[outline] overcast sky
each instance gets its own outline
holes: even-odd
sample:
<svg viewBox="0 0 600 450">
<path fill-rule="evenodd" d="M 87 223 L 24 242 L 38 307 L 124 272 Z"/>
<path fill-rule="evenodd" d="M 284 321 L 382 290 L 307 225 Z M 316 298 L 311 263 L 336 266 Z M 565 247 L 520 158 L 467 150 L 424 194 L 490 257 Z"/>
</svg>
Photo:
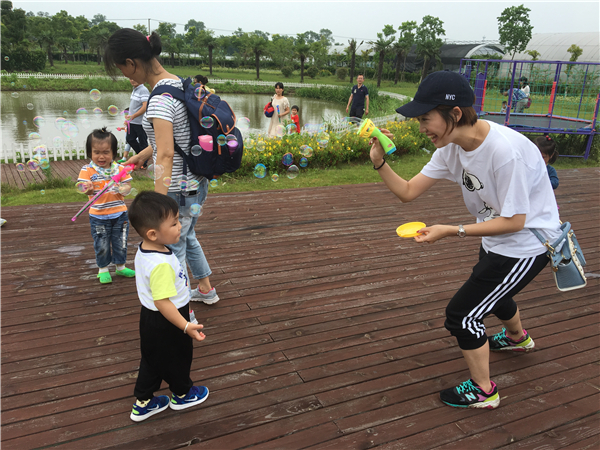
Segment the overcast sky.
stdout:
<svg viewBox="0 0 600 450">
<path fill-rule="evenodd" d="M 397 28 L 403 22 L 409 20 L 420 22 L 423 16 L 428 15 L 438 17 L 444 22 L 445 38 L 450 41 L 461 41 L 498 39 L 497 18 L 506 7 L 524 4 L 531 10 L 530 17 L 534 33 L 587 32 L 600 32 L 600 1 L 590 1 L 555 2 L 549 1 L 496 2 L 488 1 L 469 2 L 443 1 L 431 2 L 420 0 L 387 2 L 319 1 L 313 2 L 291 1 L 264 2 L 248 1 L 191 2 L 161 1 L 48 1 L 23 1 L 13 0 L 13 7 L 35 12 L 44 11 L 52 15 L 61 10 L 66 10 L 72 16 L 83 15 L 89 19 L 99 13 L 123 27 L 131 27 L 139 22 L 147 26 L 150 17 L 152 30 L 158 26 L 159 20 L 178 24 L 177 31 L 183 33 L 185 24 L 190 19 L 201 21 L 217 35 L 229 35 L 238 28 L 247 31 L 261 30 L 273 34 L 295 34 L 311 30 L 317 32 L 323 28 L 331 30 L 336 41 L 346 43 L 349 37 L 361 40 L 374 40 L 385 25 L 390 24 Z"/>
</svg>

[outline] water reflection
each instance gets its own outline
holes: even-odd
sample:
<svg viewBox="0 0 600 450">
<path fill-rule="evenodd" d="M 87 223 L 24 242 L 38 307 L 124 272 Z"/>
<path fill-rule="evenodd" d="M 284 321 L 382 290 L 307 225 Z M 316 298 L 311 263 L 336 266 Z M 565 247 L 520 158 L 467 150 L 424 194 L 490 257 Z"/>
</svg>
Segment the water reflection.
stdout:
<svg viewBox="0 0 600 450">
<path fill-rule="evenodd" d="M 115 134 L 120 142 L 125 143 L 125 132 L 115 130 L 123 125 L 123 118 L 122 114 L 112 117 L 107 112 L 109 105 L 116 105 L 121 111 L 129 105 L 129 92 L 103 92 L 99 102 L 93 102 L 87 92 L 45 92 L 21 91 L 18 98 L 13 98 L 10 91 L 3 91 L 1 95 L 1 116 L 2 138 L 4 145 L 11 145 L 11 143 L 28 143 L 28 135 L 33 132 L 39 132 L 43 143 L 50 146 L 56 136 L 66 142 L 67 138 L 55 125 L 56 118 L 63 117 L 76 123 L 79 130 L 77 136 L 71 138 L 74 144 L 83 145 L 88 134 L 94 129 L 106 126 Z M 250 121 L 250 133 L 260 132 L 266 134 L 269 119 L 263 116 L 263 107 L 271 98 L 267 95 L 241 94 L 226 94 L 221 97 L 229 103 L 237 117 L 247 117 Z M 291 105 L 298 105 L 300 109 L 300 124 L 321 122 L 325 119 L 344 116 L 344 105 L 313 99 L 288 97 Z M 88 124 L 82 123 L 76 111 L 80 108 L 86 108 Z M 35 116 L 44 116 L 44 124 L 38 129 L 33 122 Z M 92 113 L 97 106 L 104 112 L 100 115 Z M 30 102 L 34 106 L 30 111 L 27 106 Z"/>
</svg>

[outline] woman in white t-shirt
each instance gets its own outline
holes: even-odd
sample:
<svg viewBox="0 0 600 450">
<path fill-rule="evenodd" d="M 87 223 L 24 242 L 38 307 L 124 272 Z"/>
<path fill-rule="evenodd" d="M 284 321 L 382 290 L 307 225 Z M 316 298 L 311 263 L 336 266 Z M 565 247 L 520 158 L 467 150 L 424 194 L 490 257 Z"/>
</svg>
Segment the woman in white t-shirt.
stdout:
<svg viewBox="0 0 600 450">
<path fill-rule="evenodd" d="M 206 199 L 208 188 L 208 179 L 187 171 L 187 185 L 192 187 L 183 189 L 181 183 L 184 172 L 184 160 L 175 150 L 175 142 L 185 154 L 189 154 L 191 134 L 186 104 L 168 95 L 157 95 L 149 99 L 142 123 L 150 145 L 125 163 L 134 164 L 139 168 L 150 157 L 161 171 L 155 171 L 155 191 L 173 197 L 180 206 L 181 236 L 178 243 L 170 246 L 184 268 L 188 263 L 194 278 L 199 280 L 198 288 L 191 290 L 191 300 L 201 301 L 208 304 L 215 304 L 219 299 L 215 289 L 211 286 L 209 278 L 211 271 L 195 232 L 194 228 L 198 219 L 197 204 L 201 207 Z M 125 28 L 117 31 L 109 38 L 105 51 L 105 67 L 107 72 L 114 75 L 119 70 L 124 76 L 134 80 L 139 84 L 148 84 L 152 90 L 160 86 L 167 85 L 183 90 L 183 85 L 180 78 L 166 71 L 157 59 L 162 49 L 160 37 L 155 31 L 147 37 L 135 30 Z"/>
<path fill-rule="evenodd" d="M 547 264 L 546 249 L 528 228 L 535 228 L 551 242 L 558 238 L 560 225 L 556 203 L 543 160 L 536 146 L 528 139 L 507 127 L 479 119 L 473 107 L 474 94 L 467 80 L 458 73 L 442 71 L 430 74 L 420 85 L 413 101 L 397 109 L 398 114 L 418 119 L 421 132 L 428 136 L 437 149 L 424 169 L 409 181 L 402 179 L 385 162 L 383 148 L 376 139 L 372 139 L 371 157 L 374 167 L 390 190 L 403 202 L 413 201 L 441 179 L 447 179 L 460 184 L 465 204 L 477 222 L 465 225 L 433 225 L 422 228 L 414 241 L 429 244 L 447 237 L 463 238 L 482 237 L 479 259 L 471 276 L 450 301 L 446 309 L 445 327 L 456 337 L 471 374 L 471 379 L 455 387 L 442 391 L 439 398 L 452 407 L 494 408 L 499 405 L 498 389 L 489 377 L 489 350 L 530 352 L 535 343 L 522 327 L 517 306 L 512 297 L 530 282 Z M 492 313 L 502 321 L 505 329 L 490 338 L 486 337 L 483 319 Z"/>
</svg>

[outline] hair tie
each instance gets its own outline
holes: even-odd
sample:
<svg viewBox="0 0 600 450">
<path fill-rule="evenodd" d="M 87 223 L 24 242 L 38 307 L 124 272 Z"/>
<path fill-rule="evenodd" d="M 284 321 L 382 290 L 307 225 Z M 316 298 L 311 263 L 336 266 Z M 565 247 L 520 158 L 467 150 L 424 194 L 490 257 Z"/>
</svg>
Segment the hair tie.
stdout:
<svg viewBox="0 0 600 450">
<path fill-rule="evenodd" d="M 550 136 L 548 135 L 546 135 L 546 137 L 547 141 L 551 141 L 552 140 Z"/>
<path fill-rule="evenodd" d="M 147 35 L 146 38 L 149 43 L 150 41 L 150 35 Z"/>
</svg>

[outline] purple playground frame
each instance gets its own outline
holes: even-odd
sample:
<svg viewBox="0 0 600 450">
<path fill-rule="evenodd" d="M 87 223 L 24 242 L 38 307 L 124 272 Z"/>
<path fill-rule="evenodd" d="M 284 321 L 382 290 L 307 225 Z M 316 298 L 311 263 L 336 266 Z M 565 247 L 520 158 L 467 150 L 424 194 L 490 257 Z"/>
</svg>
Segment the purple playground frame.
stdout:
<svg viewBox="0 0 600 450">
<path fill-rule="evenodd" d="M 594 136 L 600 133 L 596 129 L 596 124 L 600 103 L 600 89 L 595 93 L 595 105 L 592 120 L 579 118 L 581 104 L 585 94 L 586 84 L 590 67 L 600 68 L 600 63 L 556 61 L 494 60 L 462 59 L 459 71 L 471 83 L 472 72 L 475 72 L 473 87 L 476 97 L 474 107 L 479 116 L 515 129 L 520 132 L 541 133 L 574 134 L 589 136 L 584 155 L 559 155 L 567 157 L 582 157 L 588 160 Z M 507 96 L 508 107 L 506 113 L 485 111 L 484 107 L 488 78 L 488 70 L 492 64 L 507 68 L 510 75 L 510 84 L 507 89 L 515 88 L 515 80 L 518 88 L 518 79 L 521 74 L 528 74 L 536 64 L 550 64 L 556 66 L 550 97 L 548 114 L 511 113 L 512 106 L 512 95 Z M 557 86 L 561 84 L 561 74 L 563 74 L 563 68 L 569 66 L 580 66 L 585 69 L 585 74 L 581 88 L 577 117 L 567 117 L 554 115 L 554 109 Z M 597 74 L 593 70 L 592 83 Z"/>
</svg>

